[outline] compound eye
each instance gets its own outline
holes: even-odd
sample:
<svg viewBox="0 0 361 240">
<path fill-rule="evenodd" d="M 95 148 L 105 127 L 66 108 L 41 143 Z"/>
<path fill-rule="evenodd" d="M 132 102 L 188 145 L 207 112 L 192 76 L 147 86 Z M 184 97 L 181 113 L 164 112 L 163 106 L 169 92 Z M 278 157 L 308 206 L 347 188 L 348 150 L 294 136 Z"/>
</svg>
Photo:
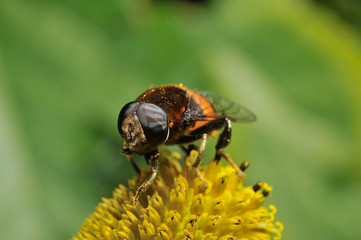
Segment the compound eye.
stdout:
<svg viewBox="0 0 361 240">
<path fill-rule="evenodd" d="M 167 116 L 163 109 L 154 104 L 148 103 L 141 103 L 137 110 L 137 116 L 141 125 L 147 140 L 151 147 L 155 147 L 163 143 L 167 140 L 168 136 L 168 121 Z"/>
<path fill-rule="evenodd" d="M 125 105 L 120 112 L 118 119 L 118 130 L 121 135 L 123 135 L 122 130 L 122 125 L 125 118 L 130 114 L 136 111 L 140 103 L 136 101 L 134 101 Z"/>
</svg>

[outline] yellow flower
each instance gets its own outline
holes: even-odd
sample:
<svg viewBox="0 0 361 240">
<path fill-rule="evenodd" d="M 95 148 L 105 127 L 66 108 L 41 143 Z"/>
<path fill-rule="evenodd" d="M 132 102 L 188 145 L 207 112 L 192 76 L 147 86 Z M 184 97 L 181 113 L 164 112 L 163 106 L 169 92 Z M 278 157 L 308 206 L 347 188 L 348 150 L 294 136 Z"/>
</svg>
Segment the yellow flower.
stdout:
<svg viewBox="0 0 361 240">
<path fill-rule="evenodd" d="M 200 239 L 204 240 L 223 239 L 239 239 L 243 240 L 250 239 L 280 239 L 283 228 L 282 223 L 273 221 L 276 209 L 272 204 L 268 208 L 261 206 L 271 191 L 271 187 L 264 183 L 258 183 L 253 186 L 243 186 L 243 178 L 236 174 L 235 168 L 211 161 L 205 166 L 200 168 L 202 174 L 208 185 L 208 189 L 204 187 L 204 183 L 197 176 L 192 166 L 198 154 L 194 149 L 189 156 L 184 159 L 184 165 L 183 170 L 177 160 L 181 157 L 178 152 L 170 152 L 165 150 L 161 152 L 159 170 L 160 174 L 148 190 L 141 195 L 137 207 L 132 204 L 135 193 L 137 189 L 151 173 L 149 170 L 142 169 L 141 174 L 129 181 L 129 188 L 121 185 L 113 191 L 113 198 L 108 199 L 102 198 L 103 202 L 97 206 L 95 212 L 86 219 L 74 240 L 91 239 L 104 239 L 108 240 L 117 239 Z M 247 167 L 246 162 L 241 169 Z"/>
</svg>

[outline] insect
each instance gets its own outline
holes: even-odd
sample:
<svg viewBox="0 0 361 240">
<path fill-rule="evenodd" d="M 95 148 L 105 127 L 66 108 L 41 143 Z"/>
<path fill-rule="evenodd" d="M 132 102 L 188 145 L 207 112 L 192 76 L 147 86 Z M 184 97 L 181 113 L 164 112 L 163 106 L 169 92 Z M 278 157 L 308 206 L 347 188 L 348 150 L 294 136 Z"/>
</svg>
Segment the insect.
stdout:
<svg viewBox="0 0 361 240">
<path fill-rule="evenodd" d="M 127 156 L 135 169 L 139 174 L 140 171 L 133 159 L 130 155 L 144 155 L 146 163 L 152 167 L 152 174 L 138 189 L 135 195 L 133 204 L 136 205 L 140 194 L 148 189 L 156 177 L 158 168 L 158 149 L 161 144 L 172 145 L 179 145 L 186 149 L 183 145 L 190 145 L 189 149 L 195 146 L 190 143 L 202 139 L 199 149 L 198 157 L 193 165 L 194 169 L 207 188 L 207 185 L 198 168 L 202 158 L 208 136 L 213 136 L 223 128 L 223 131 L 220 133 L 216 147 L 215 161 L 219 161 L 223 157 L 236 169 L 239 175 L 243 174 L 230 158 L 222 149 L 229 144 L 231 137 L 231 122 L 250 122 L 255 121 L 256 116 L 245 108 L 235 103 L 212 92 L 193 91 L 180 85 L 164 85 L 148 90 L 143 93 L 135 100 L 125 105 L 120 112 L 118 120 L 118 129 L 120 134 L 124 139 L 124 146 L 122 153 Z"/>
</svg>

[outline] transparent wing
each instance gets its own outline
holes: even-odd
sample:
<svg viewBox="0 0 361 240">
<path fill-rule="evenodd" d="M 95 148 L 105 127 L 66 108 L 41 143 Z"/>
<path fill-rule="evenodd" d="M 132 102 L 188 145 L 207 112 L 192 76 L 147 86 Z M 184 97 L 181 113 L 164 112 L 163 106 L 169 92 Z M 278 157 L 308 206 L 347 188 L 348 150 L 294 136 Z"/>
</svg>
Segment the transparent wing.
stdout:
<svg viewBox="0 0 361 240">
<path fill-rule="evenodd" d="M 250 111 L 244 107 L 232 101 L 213 92 L 203 91 L 198 91 L 198 93 L 205 97 L 212 104 L 214 109 L 215 109 L 215 114 L 208 114 L 204 116 L 204 120 L 208 120 L 217 119 L 224 117 L 228 117 L 231 121 L 236 122 L 252 122 L 256 120 L 256 116 Z"/>
</svg>

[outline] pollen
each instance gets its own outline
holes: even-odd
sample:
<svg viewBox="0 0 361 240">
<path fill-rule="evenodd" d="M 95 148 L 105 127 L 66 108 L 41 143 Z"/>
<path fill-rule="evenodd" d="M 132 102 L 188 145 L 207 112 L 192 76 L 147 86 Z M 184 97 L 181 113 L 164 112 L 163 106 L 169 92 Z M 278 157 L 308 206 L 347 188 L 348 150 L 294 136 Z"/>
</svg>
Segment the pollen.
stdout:
<svg viewBox="0 0 361 240">
<path fill-rule="evenodd" d="M 272 205 L 264 206 L 265 201 L 272 191 L 272 187 L 260 181 L 252 186 L 244 186 L 243 181 L 232 166 L 222 166 L 222 162 L 211 161 L 206 165 L 199 168 L 209 188 L 204 188 L 204 183 L 198 178 L 192 166 L 198 154 L 195 150 L 185 157 L 183 169 L 178 162 L 181 156 L 178 152 L 171 152 L 167 150 L 162 150 L 160 156 L 159 175 L 153 184 L 140 198 L 138 206 L 133 206 L 132 202 L 137 189 L 152 172 L 143 168 L 140 174 L 128 182 L 129 188 L 120 185 L 113 191 L 113 198 L 103 198 L 94 211 L 85 221 L 73 240 L 94 239 L 114 240 L 119 239 L 154 239 L 158 240 L 179 239 L 262 239 L 281 239 L 281 233 L 284 225 L 279 221 L 275 221 L 276 207 Z M 243 163 L 240 168 L 242 172 L 248 167 L 248 163 Z"/>
</svg>

